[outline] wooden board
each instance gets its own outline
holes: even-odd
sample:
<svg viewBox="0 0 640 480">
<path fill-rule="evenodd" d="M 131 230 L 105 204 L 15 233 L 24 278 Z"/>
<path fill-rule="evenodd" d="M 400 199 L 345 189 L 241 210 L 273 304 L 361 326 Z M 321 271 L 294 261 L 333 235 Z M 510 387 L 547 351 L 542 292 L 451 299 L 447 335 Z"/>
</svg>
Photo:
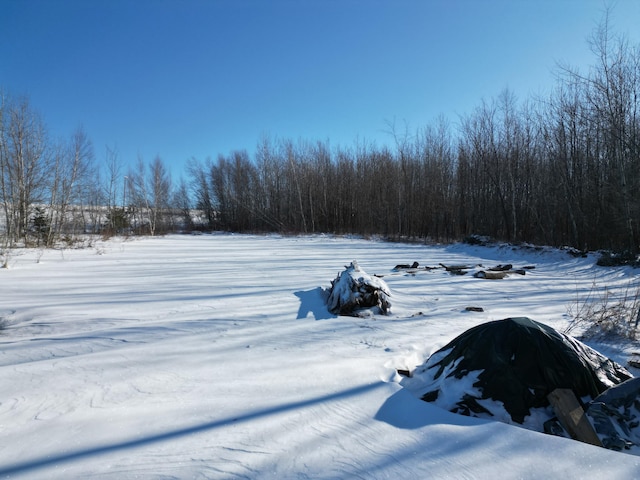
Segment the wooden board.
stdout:
<svg viewBox="0 0 640 480">
<path fill-rule="evenodd" d="M 571 437 L 582 442 L 602 447 L 603 446 L 596 432 L 577 399 L 573 391 L 569 389 L 558 388 L 549 394 L 548 398 L 560 422 Z"/>
</svg>

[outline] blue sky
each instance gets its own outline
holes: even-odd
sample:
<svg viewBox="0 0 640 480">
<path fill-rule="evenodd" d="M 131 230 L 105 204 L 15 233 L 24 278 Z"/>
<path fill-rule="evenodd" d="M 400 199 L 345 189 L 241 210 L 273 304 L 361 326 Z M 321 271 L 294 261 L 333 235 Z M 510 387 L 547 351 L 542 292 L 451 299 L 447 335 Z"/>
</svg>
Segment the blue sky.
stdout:
<svg viewBox="0 0 640 480">
<path fill-rule="evenodd" d="M 179 177 L 188 158 L 204 159 L 244 148 L 252 153 L 261 137 L 331 141 L 331 145 L 348 147 L 364 141 L 379 145 L 394 143 L 388 131 L 391 123 L 414 130 L 430 123 L 441 113 L 455 124 L 460 115 L 468 114 L 484 99 L 490 100 L 507 87 L 520 99 L 551 92 L 557 62 L 566 62 L 584 70 L 595 61 L 585 40 L 601 20 L 605 5 L 612 5 L 611 29 L 640 44 L 640 0 L 553 0 L 111 0 L 0 0 L 0 87 L 13 95 L 28 95 L 33 107 L 41 113 L 53 138 L 68 136 L 81 124 L 92 140 L 98 160 L 104 159 L 106 147 L 116 148 L 122 162 L 134 164 L 139 155 L 147 162 L 159 155 Z"/>
</svg>

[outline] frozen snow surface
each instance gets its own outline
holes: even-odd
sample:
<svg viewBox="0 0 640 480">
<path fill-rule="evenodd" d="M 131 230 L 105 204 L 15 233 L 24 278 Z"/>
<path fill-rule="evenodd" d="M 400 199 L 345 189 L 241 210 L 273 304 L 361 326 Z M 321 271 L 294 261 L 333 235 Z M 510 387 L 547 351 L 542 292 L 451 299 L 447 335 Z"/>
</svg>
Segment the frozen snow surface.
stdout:
<svg viewBox="0 0 640 480">
<path fill-rule="evenodd" d="M 526 316 L 561 330 L 568 324 L 567 306 L 597 285 L 615 290 L 637 280 L 638 270 L 595 267 L 593 258 L 574 258 L 560 251 L 460 245 L 444 246 L 413 245 L 326 236 L 292 237 L 219 234 L 108 241 L 80 250 L 13 251 L 7 269 L 0 269 L 0 429 L 0 478 L 195 479 L 337 479 L 342 478 L 385 479 L 587 478 L 640 479 L 640 457 L 551 436 L 490 419 L 466 418 L 419 399 L 402 385 L 396 369 L 412 370 L 433 352 L 473 325 L 509 317 Z M 340 271 L 354 259 L 370 274 L 382 275 L 392 295 L 390 314 L 358 318 L 331 315 L 325 304 L 325 290 Z M 394 272 L 394 265 L 416 261 L 422 266 L 445 264 L 536 266 L 525 274 L 494 281 L 449 274 L 443 268 Z M 619 342 L 587 344 L 624 365 L 633 346 Z M 484 312 L 465 311 L 467 306 L 482 307 Z"/>
</svg>

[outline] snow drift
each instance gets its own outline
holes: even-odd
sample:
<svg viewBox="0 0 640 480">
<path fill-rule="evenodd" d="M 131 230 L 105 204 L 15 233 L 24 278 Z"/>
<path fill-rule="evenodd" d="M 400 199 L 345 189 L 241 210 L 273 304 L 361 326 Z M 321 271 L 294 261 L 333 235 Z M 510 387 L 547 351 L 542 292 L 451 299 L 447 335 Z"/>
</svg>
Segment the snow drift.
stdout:
<svg viewBox="0 0 640 480">
<path fill-rule="evenodd" d="M 454 414 L 418 398 L 404 386 L 396 369 L 414 370 L 434 352 L 471 327 L 497 319 L 528 315 L 560 330 L 567 326 L 566 303 L 598 284 L 622 292 L 638 272 L 627 267 L 599 268 L 593 258 L 574 258 L 562 252 L 462 245 L 428 246 L 329 236 L 230 235 L 217 234 L 100 241 L 93 248 L 14 252 L 8 269 L 0 269 L 0 374 L 0 478 L 64 480 L 74 479 L 129 480 L 144 478 L 243 479 L 429 478 L 502 479 L 605 478 L 609 480 L 639 478 L 640 458 L 487 419 Z M 387 315 L 345 318 L 328 313 L 325 292 L 340 266 L 356 258 L 365 271 L 389 272 L 384 278 L 394 303 Z M 443 269 L 420 269 L 414 273 L 389 271 L 407 257 L 423 264 L 535 264 L 536 270 L 495 282 L 450 274 Z M 608 347 L 599 342 L 588 344 L 622 364 L 636 347 L 620 344 Z M 469 304 L 483 307 L 483 313 L 464 310 Z"/>
</svg>

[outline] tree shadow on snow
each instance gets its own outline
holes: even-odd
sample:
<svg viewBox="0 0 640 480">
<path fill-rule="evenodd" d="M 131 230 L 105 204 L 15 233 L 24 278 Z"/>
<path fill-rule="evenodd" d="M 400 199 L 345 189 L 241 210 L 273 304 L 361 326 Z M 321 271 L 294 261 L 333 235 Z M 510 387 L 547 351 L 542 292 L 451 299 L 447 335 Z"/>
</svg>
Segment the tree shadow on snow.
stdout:
<svg viewBox="0 0 640 480">
<path fill-rule="evenodd" d="M 80 461 L 106 454 L 115 453 L 168 441 L 174 440 L 232 425 L 244 423 L 289 411 L 294 411 L 316 405 L 357 396 L 384 386 L 383 382 L 356 386 L 352 388 L 323 396 L 274 406 L 232 417 L 224 418 L 205 423 L 148 435 L 144 437 L 101 446 L 96 446 L 69 452 L 67 451 L 58 455 L 52 454 L 40 458 L 36 458 L 11 465 L 0 466 L 0 477 L 4 478 L 10 476 L 38 470 L 48 467 L 60 468 L 62 464 Z"/>
<path fill-rule="evenodd" d="M 338 317 L 327 310 L 326 300 L 327 294 L 323 288 L 319 287 L 313 289 L 304 291 L 298 291 L 294 293 L 300 300 L 300 306 L 298 312 L 297 319 L 305 319 L 311 313 L 316 320 L 323 320 Z"/>
</svg>

